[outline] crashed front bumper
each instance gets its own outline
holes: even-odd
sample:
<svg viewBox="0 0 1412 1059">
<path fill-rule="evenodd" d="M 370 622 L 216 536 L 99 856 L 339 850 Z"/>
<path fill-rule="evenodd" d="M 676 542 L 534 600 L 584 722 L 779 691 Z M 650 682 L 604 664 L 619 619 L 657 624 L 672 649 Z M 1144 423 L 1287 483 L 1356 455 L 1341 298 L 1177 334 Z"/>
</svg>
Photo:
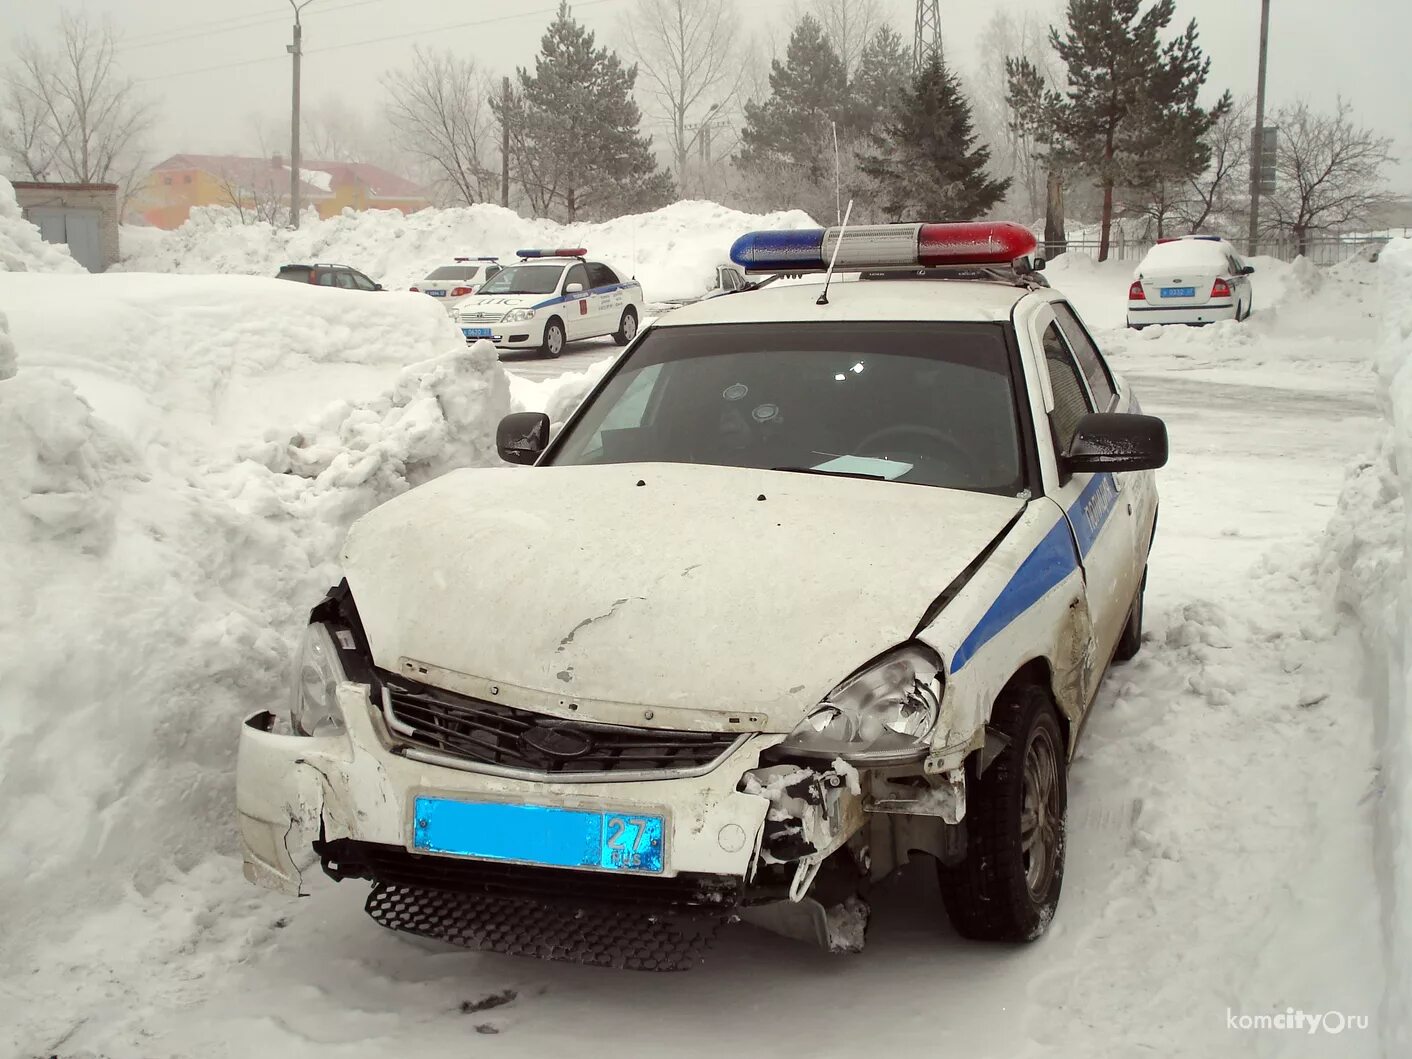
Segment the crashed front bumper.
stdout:
<svg viewBox="0 0 1412 1059">
<path fill-rule="evenodd" d="M 237 806 L 246 878 L 259 885 L 291 894 L 301 891 L 301 865 L 310 861 L 303 853 L 314 838 L 372 843 L 412 851 L 412 802 L 417 795 L 430 792 L 450 798 L 513 800 L 525 803 L 627 812 L 638 809 L 665 817 L 665 857 L 660 879 L 689 873 L 752 879 L 771 808 L 769 795 L 738 790 L 746 773 L 758 769 L 760 754 L 783 737 L 767 734 L 746 739 L 705 776 L 672 776 L 636 782 L 588 783 L 504 778 L 411 760 L 387 750 L 369 705 L 366 685 L 344 683 L 338 695 L 347 728 L 344 734 L 312 737 L 278 734 L 268 713 L 254 714 L 242 726 L 237 769 Z M 841 829 L 856 830 L 863 816 L 856 795 L 833 795 L 833 816 Z M 833 848 L 845 840 L 830 833 Z"/>
</svg>

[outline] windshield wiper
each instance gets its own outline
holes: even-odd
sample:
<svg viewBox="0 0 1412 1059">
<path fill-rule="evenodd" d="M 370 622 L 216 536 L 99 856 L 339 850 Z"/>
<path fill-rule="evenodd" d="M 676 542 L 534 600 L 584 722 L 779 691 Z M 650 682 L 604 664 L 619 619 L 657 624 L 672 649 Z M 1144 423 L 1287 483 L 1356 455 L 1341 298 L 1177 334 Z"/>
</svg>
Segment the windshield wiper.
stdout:
<svg viewBox="0 0 1412 1059">
<path fill-rule="evenodd" d="M 887 476 L 857 472 L 830 471 L 812 467 L 794 466 L 785 466 L 769 468 L 774 471 L 798 473 L 881 481 L 888 481 Z"/>
</svg>

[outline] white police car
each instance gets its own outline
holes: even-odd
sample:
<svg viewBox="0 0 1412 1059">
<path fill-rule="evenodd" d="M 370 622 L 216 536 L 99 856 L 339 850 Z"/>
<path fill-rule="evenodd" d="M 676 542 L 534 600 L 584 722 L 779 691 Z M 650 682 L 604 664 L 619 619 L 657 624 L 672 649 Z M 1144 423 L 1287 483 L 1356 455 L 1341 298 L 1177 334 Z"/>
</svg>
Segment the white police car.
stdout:
<svg viewBox="0 0 1412 1059">
<path fill-rule="evenodd" d="M 1206 235 L 1188 235 L 1159 240 L 1138 265 L 1129 291 L 1127 321 L 1129 327 L 1135 329 L 1158 324 L 1203 325 L 1223 320 L 1243 321 L 1253 309 L 1253 291 L 1249 277 L 1256 269 L 1243 261 L 1234 247 L 1222 237 Z"/>
<path fill-rule="evenodd" d="M 431 271 L 425 278 L 409 288 L 410 292 L 421 292 L 438 299 L 452 315 L 459 311 L 460 303 L 475 292 L 502 269 L 496 257 L 477 257 L 456 257 L 452 264 L 441 266 Z"/>
<path fill-rule="evenodd" d="M 736 241 L 732 256 L 751 273 L 820 271 L 834 253 L 857 278 L 748 288 L 663 315 L 623 354 L 554 438 L 542 413 L 512 414 L 499 427 L 501 457 L 534 467 L 451 472 L 381 506 L 354 525 L 342 554 L 346 579 L 312 610 L 290 714 L 273 708 L 245 721 L 239 753 L 238 806 L 247 878 L 292 894 L 301 888 L 301 834 L 332 878 L 371 880 L 367 910 L 381 925 L 483 948 L 622 967 L 689 967 L 720 926 L 737 915 L 841 951 L 862 945 L 869 887 L 917 856 L 936 862 L 946 911 L 963 936 L 1008 941 L 1037 938 L 1057 906 L 1064 862 L 1067 765 L 1108 666 L 1137 652 L 1166 428 L 1139 408 L 1063 295 L 1033 282 L 1033 236 L 1013 224 L 960 224 L 753 233 Z"/>
<path fill-rule="evenodd" d="M 457 318 L 467 343 L 489 338 L 501 350 L 537 350 L 550 357 L 558 357 L 568 342 L 610 335 L 621 346 L 635 338 L 643 313 L 642 287 L 634 280 L 624 280 L 605 263 L 585 261 L 586 249 L 523 249 L 516 252 L 521 261 L 502 270 L 462 304 Z"/>
</svg>

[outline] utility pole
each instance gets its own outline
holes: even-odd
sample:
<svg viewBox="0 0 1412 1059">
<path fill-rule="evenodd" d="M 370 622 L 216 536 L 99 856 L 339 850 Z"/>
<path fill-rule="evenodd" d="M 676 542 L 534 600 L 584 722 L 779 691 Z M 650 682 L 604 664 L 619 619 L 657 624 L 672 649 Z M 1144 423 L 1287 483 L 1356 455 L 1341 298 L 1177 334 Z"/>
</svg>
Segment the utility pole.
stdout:
<svg viewBox="0 0 1412 1059">
<path fill-rule="evenodd" d="M 1255 126 L 1252 138 L 1250 200 L 1248 242 L 1248 254 L 1254 257 L 1258 252 L 1260 199 L 1263 173 L 1264 123 L 1270 0 L 1261 0 L 1262 6 L 1259 51 Z"/>
<path fill-rule="evenodd" d="M 301 81 L 302 27 L 299 13 L 314 0 L 305 0 L 301 3 L 289 0 L 294 11 L 293 42 L 286 49 L 292 56 L 291 177 L 290 204 L 290 223 L 297 231 L 300 221 L 300 197 L 299 192 L 301 167 L 300 144 L 301 106 L 300 97 Z"/>
<path fill-rule="evenodd" d="M 511 92 L 509 76 L 504 76 L 502 84 L 502 105 L 501 109 L 502 141 L 501 206 L 508 208 L 509 204 L 509 170 L 510 136 Z"/>
</svg>

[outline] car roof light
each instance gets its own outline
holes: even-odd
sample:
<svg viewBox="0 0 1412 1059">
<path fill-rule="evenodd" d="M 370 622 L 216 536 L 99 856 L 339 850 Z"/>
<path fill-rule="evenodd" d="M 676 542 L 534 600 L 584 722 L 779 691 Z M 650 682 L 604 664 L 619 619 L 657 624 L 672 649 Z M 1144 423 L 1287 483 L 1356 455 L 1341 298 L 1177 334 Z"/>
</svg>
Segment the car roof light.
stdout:
<svg viewBox="0 0 1412 1059">
<path fill-rule="evenodd" d="M 583 258 L 588 251 L 583 248 L 573 248 L 571 249 L 521 249 L 516 251 L 516 255 L 523 259 L 554 258 Z"/>
<path fill-rule="evenodd" d="M 737 238 L 730 249 L 730 260 L 747 271 L 782 271 L 821 269 L 827 266 L 822 249 L 825 232 L 823 228 L 750 232 Z"/>
<path fill-rule="evenodd" d="M 840 228 L 750 232 L 737 239 L 731 248 L 730 259 L 748 272 L 820 271 L 826 268 L 837 246 L 837 268 L 849 271 L 884 268 L 915 268 L 921 266 L 1010 266 L 1018 260 L 1034 254 L 1038 246 L 1035 236 L 1027 229 L 1011 222 L 963 222 L 955 223 L 850 226 L 840 234 Z"/>
<path fill-rule="evenodd" d="M 953 265 L 1009 265 L 1021 258 L 1034 254 L 1038 245 L 1034 233 L 1014 222 L 962 222 L 921 225 L 918 237 L 917 263 L 926 266 Z"/>
</svg>

